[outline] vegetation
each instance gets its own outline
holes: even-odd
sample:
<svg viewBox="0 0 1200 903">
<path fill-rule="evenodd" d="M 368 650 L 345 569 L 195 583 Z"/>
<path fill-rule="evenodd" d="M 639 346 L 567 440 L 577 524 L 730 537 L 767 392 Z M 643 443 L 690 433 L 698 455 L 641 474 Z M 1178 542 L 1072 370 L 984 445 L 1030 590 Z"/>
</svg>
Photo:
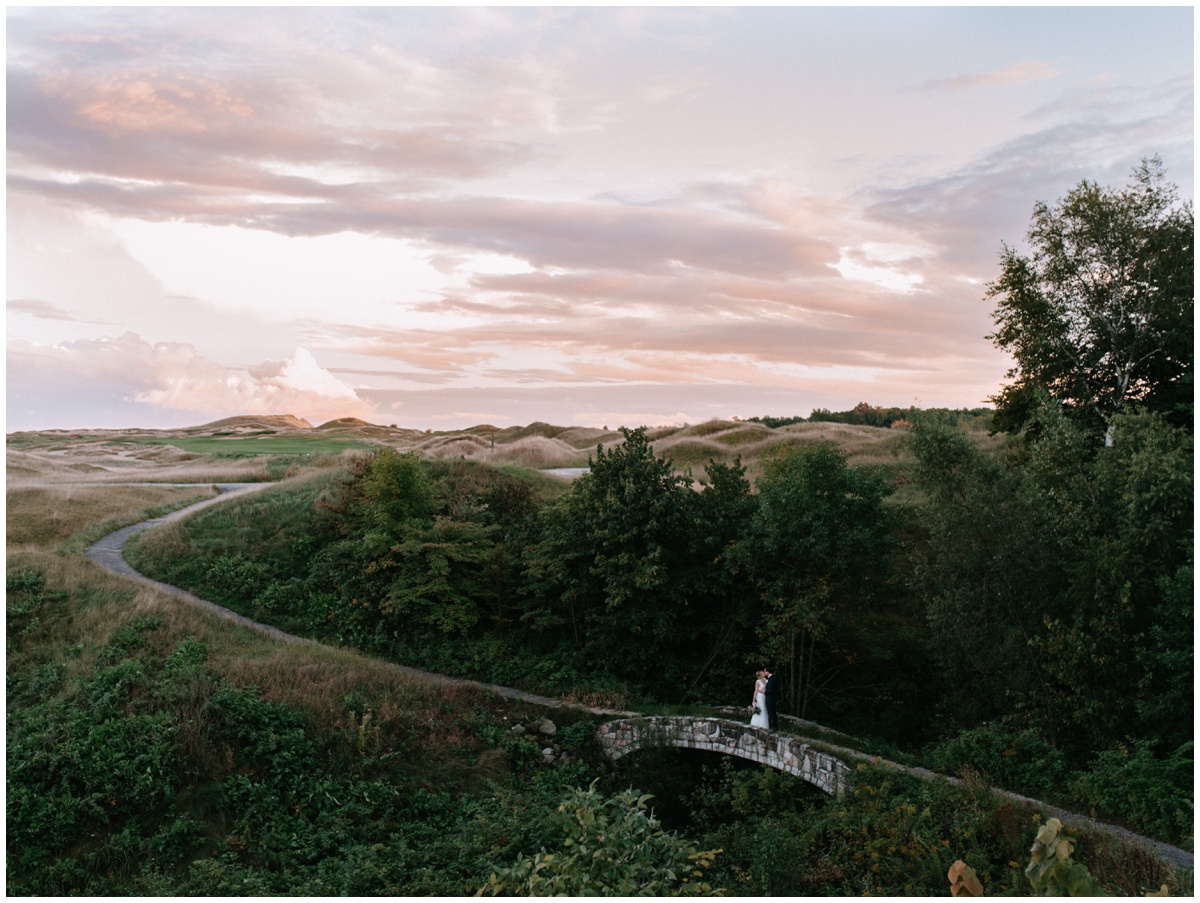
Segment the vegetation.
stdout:
<svg viewBox="0 0 1200 903">
<path fill-rule="evenodd" d="M 1032 252 L 1028 257 L 1006 246 L 1002 256 L 1002 275 L 989 286 L 989 297 L 997 299 L 995 344 L 1011 352 L 1017 365 L 1007 376 L 1015 380 L 996 397 L 998 427 L 1012 430 L 1028 424 L 1044 392 L 1062 403 L 1065 412 L 1113 445 L 1114 419 L 1132 403 L 1145 410 L 1163 413 L 1181 424 L 1192 419 L 1194 348 L 1194 218 L 1191 203 L 1179 204 L 1176 187 L 1166 182 L 1160 158 L 1144 159 L 1128 188 L 1114 191 L 1085 180 L 1056 205 L 1036 204 L 1028 237 Z"/>
<path fill-rule="evenodd" d="M 951 774 L 969 769 L 1000 786 L 1100 812 L 1168 840 L 1184 840 L 1190 830 L 1191 769 L 1190 700 L 1190 436 L 1146 412 L 1123 414 L 1122 440 L 1110 450 L 1097 450 L 1050 404 L 1035 436 L 1004 458 L 981 452 L 966 434 L 933 420 L 914 423 L 912 483 L 923 491 L 920 506 L 886 506 L 888 485 L 879 472 L 850 466 L 832 443 L 792 447 L 769 459 L 754 494 L 737 466 L 711 463 L 701 492 L 654 453 L 643 431 L 633 430 L 566 491 L 468 462 L 429 462 L 388 450 L 358 461 L 341 477 L 331 473 L 207 512 L 135 545 L 138 567 L 284 628 L 445 673 L 610 705 L 660 701 L 726 702 L 744 696 L 744 672 L 773 659 L 785 677 L 785 709 L 914 752 Z M 943 675 L 934 693 L 920 671 L 931 666 Z M 1143 806 L 1128 805 L 1124 786 L 1138 786 Z"/>
<path fill-rule="evenodd" d="M 195 436 L 191 437 L 152 438 L 135 437 L 115 441 L 143 445 L 166 444 L 194 454 L 208 454 L 220 457 L 239 457 L 263 455 L 306 455 L 335 453 L 352 448 L 370 448 L 370 444 L 352 439 L 266 436 L 242 437 Z"/>
<path fill-rule="evenodd" d="M 273 473 L 279 484 L 137 536 L 126 555 L 139 570 L 323 645 L 283 645 L 96 571 L 80 554 L 100 534 L 207 493 L 190 487 L 40 486 L 68 472 L 111 479 L 76 447 L 50 455 L 23 436 L 9 496 L 7 604 L 9 894 L 370 895 L 725 893 L 741 895 L 945 894 L 947 875 L 958 893 L 1189 891 L 1188 877 L 1103 835 L 1072 834 L 986 789 L 998 785 L 1190 847 L 1193 811 L 1193 429 L 1177 390 L 1191 381 L 1191 360 L 1158 328 L 1164 347 L 1140 349 L 1119 397 L 1079 394 L 1088 383 L 1023 359 L 993 424 L 982 412 L 903 411 L 902 423 L 870 405 L 805 424 L 712 422 L 675 430 L 570 431 L 538 423 L 522 430 L 407 435 L 407 449 L 385 445 L 297 459 L 279 449 L 253 467 L 161 445 L 145 450 L 148 472 Z M 736 760 L 646 749 L 607 769 L 590 743 L 596 717 L 576 708 L 545 711 L 489 694 L 477 685 L 421 679 L 392 662 L 594 705 L 695 708 L 746 701 L 752 671 L 769 664 L 783 676 L 781 708 L 965 781 L 920 780 L 881 766 L 861 765 L 846 796 L 831 800 L 797 779 Z M 1006 252 L 999 314 L 1009 348 L 1035 349 L 1046 336 L 1072 335 L 1091 296 L 1063 299 L 1054 286 L 1062 259 L 1100 261 L 1092 216 L 1137 226 L 1120 251 L 1132 319 L 1191 315 L 1176 269 L 1191 250 L 1169 191 L 1149 163 L 1128 193 L 1103 192 L 1085 183 L 1058 208 L 1036 208 L 1033 259 Z M 553 460 L 595 440 L 586 473 L 569 484 L 502 461 L 489 447 L 496 435 L 534 461 Z M 187 438 L 217 446 L 285 441 L 275 435 Z M 330 442 L 360 425 L 335 422 L 321 429 Z"/>
<path fill-rule="evenodd" d="M 761 423 L 773 429 L 799 423 L 839 423 L 888 428 L 909 426 L 916 417 L 935 419 L 953 426 L 963 426 L 974 429 L 983 429 L 992 426 L 992 408 L 959 409 L 921 409 L 914 406 L 903 408 L 894 406 L 885 408 L 861 402 L 849 411 L 832 412 L 824 408 L 815 408 L 807 418 L 798 416 L 788 417 L 758 416 L 746 418 L 748 422 Z"/>
<path fill-rule="evenodd" d="M 701 879 L 721 850 L 699 851 L 675 834 L 664 831 L 649 809 L 650 794 L 639 795 L 631 789 L 606 800 L 598 793 L 595 780 L 587 790 L 575 789 L 559 807 L 552 819 L 565 833 L 561 849 L 554 853 L 541 852 L 530 859 L 521 854 L 512 866 L 492 872 L 487 889 L 492 895 L 515 894 L 526 896 L 711 896 L 715 888 Z"/>
</svg>

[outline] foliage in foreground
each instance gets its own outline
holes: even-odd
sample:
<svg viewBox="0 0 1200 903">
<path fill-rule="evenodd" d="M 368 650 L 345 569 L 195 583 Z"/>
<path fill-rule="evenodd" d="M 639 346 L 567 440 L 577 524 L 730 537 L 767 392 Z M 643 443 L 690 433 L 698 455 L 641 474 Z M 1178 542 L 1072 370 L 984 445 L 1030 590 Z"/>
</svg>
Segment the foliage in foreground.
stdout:
<svg viewBox="0 0 1200 903">
<path fill-rule="evenodd" d="M 647 806 L 651 795 L 628 789 L 606 800 L 597 790 L 595 780 L 587 790 L 575 788 L 549 819 L 565 834 L 556 852 L 541 851 L 530 858 L 521 854 L 513 865 L 493 871 L 485 890 L 493 895 L 510 894 L 537 896 L 679 896 L 720 895 L 721 891 L 702 879 L 720 850 L 701 851 L 675 834 L 664 831 Z"/>
<path fill-rule="evenodd" d="M 723 849 L 705 878 L 735 896 L 945 896 L 947 872 L 957 859 L 971 864 L 991 895 L 1029 895 L 1034 889 L 1024 871 L 1025 854 L 1035 841 L 1043 820 L 1034 812 L 997 796 L 976 782 L 962 785 L 918 779 L 882 765 L 861 764 L 853 775 L 853 789 L 838 799 L 829 799 L 792 776 L 723 759 L 716 768 L 705 765 L 682 795 L 685 804 L 675 811 L 673 825 L 701 846 Z M 1107 893 L 1134 894 L 1169 883 L 1177 894 L 1189 889 L 1157 859 L 1091 834 L 1076 838 L 1076 862 L 1086 864 Z"/>
<path fill-rule="evenodd" d="M 46 609 L 80 604 L 32 571 L 18 571 L 7 580 L 9 639 L 23 647 L 26 666 L 8 674 L 7 747 L 7 892 L 11 895 L 380 895 L 464 895 L 476 891 L 495 862 L 547 841 L 549 833 L 536 813 L 554 807 L 566 782 L 578 780 L 578 768 L 545 766 L 534 744 L 509 737 L 484 710 L 439 706 L 435 697 L 422 701 L 396 725 L 377 725 L 364 717 L 345 730 L 318 730 L 296 710 L 263 700 L 253 688 L 236 688 L 209 667 L 205 645 L 185 637 L 163 656 L 154 649 L 161 625 L 155 617 L 126 621 L 100 651 L 95 670 L 70 684 L 53 662 L 54 635 L 47 632 Z M 462 791 L 488 777 L 498 781 L 493 792 L 472 796 Z M 427 748 L 429 718 L 449 739 Z"/>
</svg>

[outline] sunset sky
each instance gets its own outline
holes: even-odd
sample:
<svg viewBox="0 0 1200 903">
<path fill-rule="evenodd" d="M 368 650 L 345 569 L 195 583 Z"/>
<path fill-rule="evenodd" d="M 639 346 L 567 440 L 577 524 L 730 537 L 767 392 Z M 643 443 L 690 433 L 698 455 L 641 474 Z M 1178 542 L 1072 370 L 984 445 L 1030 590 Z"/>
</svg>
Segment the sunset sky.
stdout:
<svg viewBox="0 0 1200 903">
<path fill-rule="evenodd" d="M 9 8 L 7 12 L 7 429 L 189 426 L 240 413 L 296 414 L 316 424 L 344 415 L 404 427 L 454 429 L 479 424 L 650 425 L 875 405 L 978 407 L 996 392 L 1010 363 L 985 336 L 993 329 L 985 285 L 997 276 L 1001 242 L 1022 248 L 1034 202 L 1057 200 L 1082 178 L 1120 187 L 1140 158 L 1158 154 L 1185 199 L 1194 192 L 1193 8 L 1176 7 L 341 8 Z"/>
</svg>

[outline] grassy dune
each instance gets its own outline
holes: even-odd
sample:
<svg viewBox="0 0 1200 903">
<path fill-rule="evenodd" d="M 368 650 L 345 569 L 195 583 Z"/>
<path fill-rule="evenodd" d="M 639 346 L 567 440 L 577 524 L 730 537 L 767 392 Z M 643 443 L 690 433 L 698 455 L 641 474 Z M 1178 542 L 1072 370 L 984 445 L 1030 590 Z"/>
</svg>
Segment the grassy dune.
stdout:
<svg viewBox="0 0 1200 903">
<path fill-rule="evenodd" d="M 485 463 L 540 469 L 584 466 L 599 444 L 608 448 L 625 441 L 619 431 L 581 427 L 561 427 L 539 421 L 525 426 L 500 428 L 485 424 L 458 431 L 423 431 L 375 425 L 348 417 L 314 427 L 293 417 L 236 417 L 182 430 L 102 430 L 17 433 L 7 436 L 9 485 L 74 480 L 121 480 L 134 475 L 158 481 L 201 479 L 223 481 L 276 479 L 304 468 L 322 467 L 321 458 L 385 445 L 433 459 L 465 458 Z M 740 457 L 751 478 L 761 472 L 761 459 L 780 447 L 829 440 L 846 449 L 852 463 L 892 463 L 902 454 L 903 434 L 897 430 L 829 423 L 799 424 L 773 429 L 755 422 L 715 420 L 681 427 L 662 427 L 647 431 L 658 454 L 670 458 L 679 472 L 690 467 L 698 477 L 709 459 L 728 464 Z"/>
<path fill-rule="evenodd" d="M 26 486 L 10 489 L 7 494 L 6 539 L 9 552 L 57 546 L 75 537 L 79 539 L 76 546 L 99 538 L 106 533 L 145 518 L 147 511 L 153 516 L 215 495 L 214 489 L 202 487 L 144 486 L 113 486 L 99 485 Z"/>
</svg>

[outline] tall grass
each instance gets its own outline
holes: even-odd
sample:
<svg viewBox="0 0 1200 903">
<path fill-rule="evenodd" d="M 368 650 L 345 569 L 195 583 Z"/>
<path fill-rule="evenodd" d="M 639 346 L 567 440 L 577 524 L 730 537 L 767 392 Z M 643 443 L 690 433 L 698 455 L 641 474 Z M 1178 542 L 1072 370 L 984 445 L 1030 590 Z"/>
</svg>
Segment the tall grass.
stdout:
<svg viewBox="0 0 1200 903">
<path fill-rule="evenodd" d="M 581 466 L 586 464 L 587 456 L 571 445 L 559 439 L 536 436 L 525 436 L 509 444 L 498 445 L 480 459 L 489 463 L 514 465 L 534 469 L 544 469 L 558 467 Z"/>
<path fill-rule="evenodd" d="M 306 454 L 258 454 L 239 457 L 186 452 L 169 444 L 144 445 L 130 440 L 67 439 L 51 437 L 40 440 L 9 441 L 6 455 L 7 485 L 8 490 L 30 486 L 135 482 L 261 482 L 329 468 L 369 453 L 374 446 L 362 443 L 308 441 Z M 208 439 L 209 445 L 222 441 Z M 273 449 L 287 448 L 277 443 Z"/>
<path fill-rule="evenodd" d="M 6 542 L 9 547 L 52 547 L 78 535 L 86 539 L 98 538 L 107 531 L 210 497 L 217 493 L 210 487 L 83 485 L 27 486 L 9 490 L 6 495 Z"/>
<path fill-rule="evenodd" d="M 9 525 L 24 541 L 8 547 L 7 573 L 35 572 L 43 576 L 49 596 L 58 601 L 39 612 L 38 632 L 46 641 L 8 652 L 6 664 L 10 674 L 33 664 L 50 664 L 64 675 L 64 687 L 95 668 L 100 651 L 120 628 L 149 617 L 161 624 L 147 639 L 163 657 L 185 638 L 192 637 L 208 645 L 210 665 L 239 687 L 257 687 L 262 697 L 302 712 L 312 724 L 324 730 L 350 730 L 370 710 L 373 729 L 384 739 L 393 735 L 431 751 L 453 740 L 442 727 L 454 719 L 443 718 L 446 711 L 464 711 L 491 698 L 477 684 L 421 677 L 407 669 L 350 651 L 311 643 L 291 644 L 235 623 L 163 591 L 112 575 L 80 556 L 61 554 L 61 538 L 89 531 L 86 518 L 98 518 L 107 523 L 136 522 L 148 513 L 135 490 L 151 489 L 155 498 L 183 497 L 185 487 L 72 487 L 58 497 L 73 502 L 75 515 L 69 524 L 54 515 L 53 505 L 37 519 L 38 501 L 55 495 L 53 490 L 30 492 L 9 493 Z M 219 505 L 205 512 L 236 530 L 240 517 Z M 333 476 L 311 482 L 309 497 L 327 487 Z M 285 507 L 293 495 L 280 491 L 268 502 Z"/>
</svg>

